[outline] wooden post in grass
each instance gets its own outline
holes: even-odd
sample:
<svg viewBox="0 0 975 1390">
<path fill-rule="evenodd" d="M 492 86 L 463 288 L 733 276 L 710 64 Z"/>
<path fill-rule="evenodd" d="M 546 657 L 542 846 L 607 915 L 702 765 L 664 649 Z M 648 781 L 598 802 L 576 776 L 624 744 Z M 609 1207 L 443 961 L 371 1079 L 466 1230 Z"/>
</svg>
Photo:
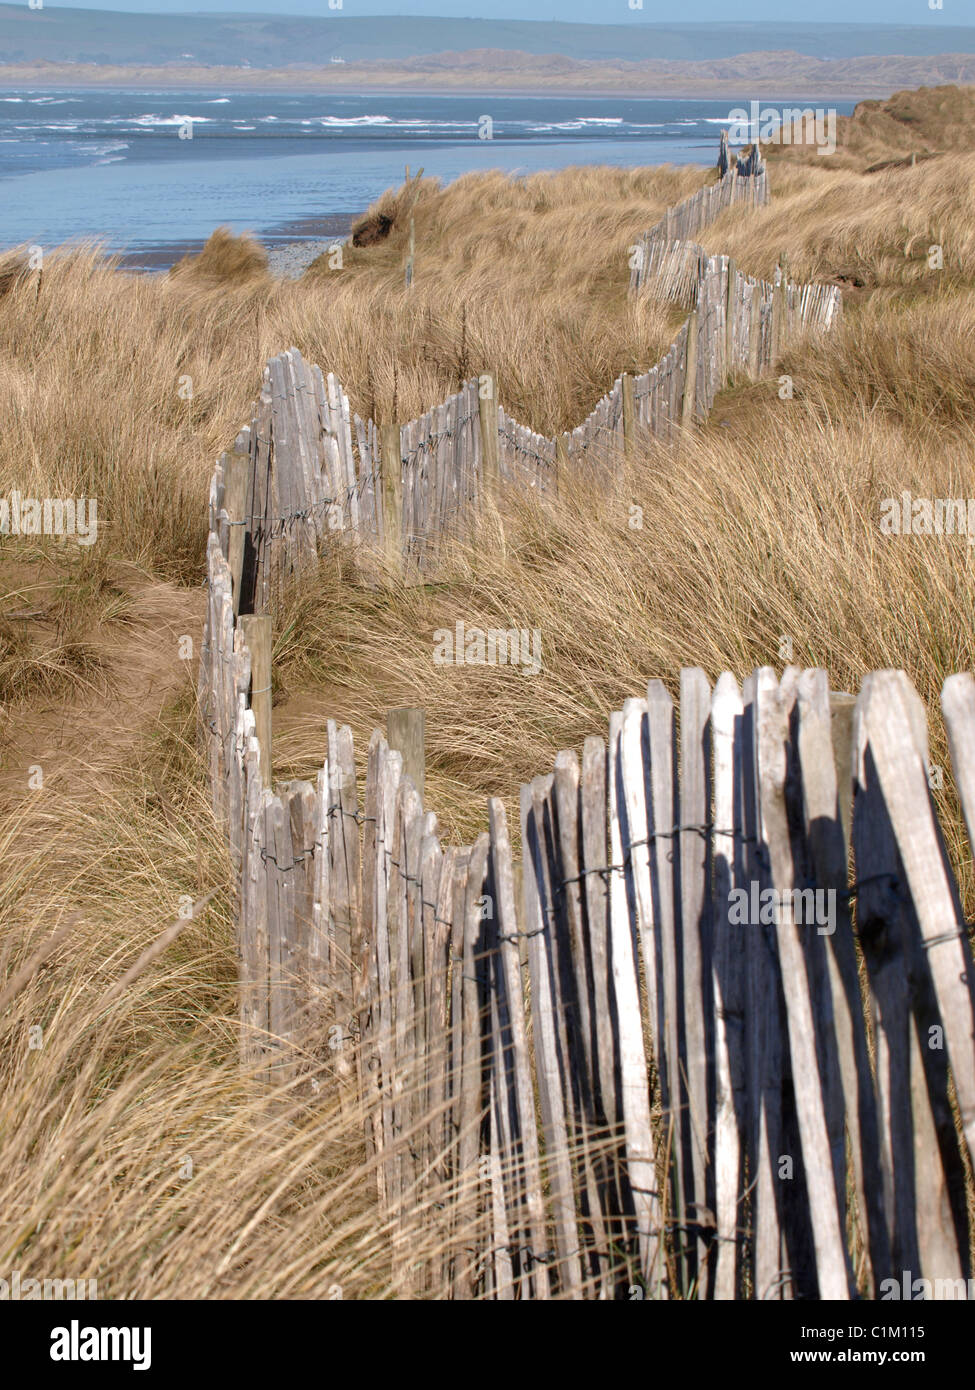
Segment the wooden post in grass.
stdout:
<svg viewBox="0 0 975 1390">
<path fill-rule="evenodd" d="M 408 255 L 405 268 L 405 284 L 407 289 L 411 289 L 414 278 L 415 246 L 415 221 L 413 213 L 419 196 L 420 181 L 424 172 L 421 166 L 412 182 L 412 190 L 409 197 L 409 232 Z M 406 164 L 404 191 L 410 190 L 411 181 L 410 166 Z"/>
<path fill-rule="evenodd" d="M 410 778 L 422 801 L 425 783 L 425 709 L 421 707 L 397 707 L 387 711 L 387 742 L 391 750 L 401 753 L 403 761 L 403 773 Z"/>
<path fill-rule="evenodd" d="M 722 129 L 720 137 L 719 152 L 717 167 L 719 179 L 723 178 L 729 171 L 729 164 L 728 129 Z"/>
<path fill-rule="evenodd" d="M 497 380 L 494 373 L 485 371 L 479 374 L 479 418 L 482 468 L 481 485 L 483 496 L 496 496 L 500 485 L 499 415 L 497 392 Z"/>
<path fill-rule="evenodd" d="M 699 329 L 698 322 L 698 312 L 695 310 L 689 315 L 686 352 L 686 365 L 681 420 L 681 429 L 687 431 L 693 428 L 695 411 Z"/>
<path fill-rule="evenodd" d="M 624 457 L 631 458 L 635 440 L 636 418 L 635 401 L 634 378 L 630 373 L 623 373 L 621 381 L 622 403 L 622 413 L 624 448 Z"/>
<path fill-rule="evenodd" d="M 381 448 L 381 468 L 384 559 L 389 567 L 398 573 L 402 568 L 402 469 L 401 434 L 399 425 L 393 424 L 382 427 Z"/>
<path fill-rule="evenodd" d="M 228 552 L 228 562 L 232 580 L 232 597 L 234 618 L 239 616 L 241 605 L 241 587 L 247 525 L 246 507 L 250 472 L 250 459 L 248 455 L 235 452 L 229 456 L 227 463 L 227 480 L 223 505 L 230 521 Z"/>
<path fill-rule="evenodd" d="M 240 617 L 239 621 L 251 658 L 251 707 L 254 714 L 257 738 L 260 750 L 260 769 L 265 786 L 270 788 L 272 784 L 272 754 L 271 669 L 272 628 L 271 617 L 267 615 L 248 614 Z"/>
</svg>

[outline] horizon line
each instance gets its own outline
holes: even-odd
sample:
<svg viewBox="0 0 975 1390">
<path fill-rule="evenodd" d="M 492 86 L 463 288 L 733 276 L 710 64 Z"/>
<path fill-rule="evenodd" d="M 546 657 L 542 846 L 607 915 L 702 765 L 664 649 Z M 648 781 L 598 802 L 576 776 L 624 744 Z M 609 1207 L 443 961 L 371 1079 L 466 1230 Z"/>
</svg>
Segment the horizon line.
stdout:
<svg viewBox="0 0 975 1390">
<path fill-rule="evenodd" d="M 802 28 L 818 30 L 863 28 L 929 31 L 930 25 L 876 20 L 847 20 L 809 21 L 760 19 L 663 21 L 659 20 L 601 20 L 517 18 L 486 15 L 455 16 L 447 14 L 413 14 L 394 11 L 372 14 L 351 15 L 334 11 L 320 14 L 289 12 L 277 13 L 274 20 L 327 20 L 340 17 L 345 21 L 372 22 L 390 18 L 415 20 L 424 22 L 447 21 L 453 24 L 468 22 L 525 25 L 607 28 L 629 28 L 634 23 L 642 23 L 643 28 L 678 29 L 696 28 L 729 29 L 748 27 L 776 29 Z M 167 18 L 212 16 L 227 19 L 266 19 L 265 11 L 257 10 L 189 9 L 185 10 L 155 9 L 133 10 L 91 3 L 79 4 L 63 3 L 57 8 L 63 13 L 73 10 L 132 15 L 136 17 L 158 16 Z M 0 0 L 0 9 L 19 10 L 23 8 L 22 0 Z M 945 29 L 975 29 L 975 21 L 943 25 Z"/>
</svg>

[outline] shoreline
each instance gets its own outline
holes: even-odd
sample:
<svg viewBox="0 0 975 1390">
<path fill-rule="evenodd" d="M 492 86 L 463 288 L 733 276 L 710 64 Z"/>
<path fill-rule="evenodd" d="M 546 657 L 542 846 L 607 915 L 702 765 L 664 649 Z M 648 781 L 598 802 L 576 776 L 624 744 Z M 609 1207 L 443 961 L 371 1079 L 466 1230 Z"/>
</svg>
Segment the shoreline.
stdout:
<svg viewBox="0 0 975 1390">
<path fill-rule="evenodd" d="M 436 99 L 454 97 L 548 99 L 719 100 L 731 93 L 761 93 L 762 101 L 828 99 L 847 102 L 886 98 L 896 91 L 926 85 L 975 83 L 975 55 L 944 55 L 918 58 L 898 56 L 818 61 L 796 53 L 749 53 L 716 62 L 693 60 L 624 63 L 571 60 L 554 71 L 546 63 L 496 67 L 466 61 L 421 63 L 417 60 L 381 67 L 351 63 L 319 67 L 261 68 L 202 64 L 170 65 L 23 62 L 0 64 L 0 90 L 213 91 L 240 93 L 386 97 L 419 94 Z M 469 55 L 443 55 L 461 60 Z"/>
<path fill-rule="evenodd" d="M 336 243 L 345 241 L 351 233 L 351 229 L 362 213 L 306 217 L 277 224 L 262 232 L 249 233 L 267 251 L 270 274 L 294 279 L 320 254 Z M 137 250 L 106 252 L 108 256 L 119 257 L 119 269 L 126 272 L 164 273 L 185 256 L 200 254 L 206 239 L 182 239 L 169 243 L 156 243 Z"/>
<path fill-rule="evenodd" d="M 361 84 L 356 87 L 317 85 L 305 87 L 289 84 L 286 91 L 301 96 L 362 96 L 393 97 L 420 91 L 426 96 L 436 98 L 455 98 L 459 96 L 515 98 L 545 100 L 557 97 L 570 97 L 575 100 L 624 98 L 630 100 L 689 101 L 730 99 L 731 83 L 702 84 L 700 89 L 659 90 L 647 91 L 623 87 L 602 88 L 546 87 L 541 90 L 535 85 L 511 88 L 466 86 L 435 88 L 422 84 L 395 86 Z M 271 95 L 281 93 L 285 84 L 258 85 L 222 80 L 208 82 L 167 82 L 140 80 L 113 83 L 81 80 L 26 83 L 6 81 L 0 73 L 0 91 L 71 90 L 126 92 L 145 91 L 192 93 L 231 92 Z M 865 100 L 884 100 L 900 88 L 895 83 L 873 89 L 867 84 L 855 91 L 810 87 L 806 91 L 798 84 L 762 92 L 762 102 L 829 98 L 836 101 L 856 103 Z M 741 79 L 740 85 L 758 85 L 748 79 Z"/>
</svg>

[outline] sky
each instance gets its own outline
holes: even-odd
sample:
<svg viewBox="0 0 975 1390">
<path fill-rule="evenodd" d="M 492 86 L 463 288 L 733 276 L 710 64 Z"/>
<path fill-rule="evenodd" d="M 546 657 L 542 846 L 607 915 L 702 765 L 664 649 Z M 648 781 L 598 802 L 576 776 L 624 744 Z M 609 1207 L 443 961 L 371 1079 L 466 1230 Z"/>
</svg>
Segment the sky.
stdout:
<svg viewBox="0 0 975 1390">
<path fill-rule="evenodd" d="M 905 24 L 930 26 L 975 25 L 975 0 L 943 0 L 942 10 L 931 10 L 929 0 L 821 0 L 790 15 L 780 0 L 740 0 L 730 8 L 726 0 L 682 0 L 676 7 L 672 0 L 643 0 L 642 11 L 628 8 L 635 0 L 342 0 L 341 10 L 348 15 L 414 15 L 607 23 L 647 22 L 674 23 L 729 21 L 788 21 Z M 149 13 L 226 13 L 316 15 L 335 14 L 325 0 L 208 0 L 44 0 L 44 8 L 84 8 Z"/>
</svg>

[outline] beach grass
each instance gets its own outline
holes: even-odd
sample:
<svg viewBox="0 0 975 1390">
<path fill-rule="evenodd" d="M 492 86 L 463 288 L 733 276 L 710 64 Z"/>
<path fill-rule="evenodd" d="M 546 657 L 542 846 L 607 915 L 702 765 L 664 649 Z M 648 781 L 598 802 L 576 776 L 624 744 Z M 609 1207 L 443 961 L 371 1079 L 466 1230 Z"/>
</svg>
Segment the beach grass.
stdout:
<svg viewBox="0 0 975 1390">
<path fill-rule="evenodd" d="M 208 808 L 205 768 L 195 745 L 194 662 L 179 653 L 179 638 L 199 640 L 207 491 L 214 458 L 247 419 L 266 358 L 293 345 L 344 382 L 356 410 L 382 422 L 407 419 L 437 403 L 473 371 L 495 369 L 506 410 L 546 433 L 578 423 L 622 369 L 646 370 L 673 338 L 674 308 L 626 301 L 627 252 L 636 235 L 703 180 L 701 170 L 584 170 L 513 180 L 495 174 L 389 192 L 372 214 L 388 218 L 387 235 L 291 282 L 269 277 L 254 246 L 221 235 L 173 276 L 126 275 L 87 245 L 47 256 L 40 273 L 16 253 L 0 261 L 0 494 L 98 497 L 100 540 L 84 557 L 70 545 L 0 541 L 4 578 L 0 639 L 3 763 L 0 769 L 0 1211 L 0 1271 L 92 1279 L 105 1297 L 383 1297 L 396 1291 L 389 1232 L 377 1227 L 359 1121 L 317 1095 L 257 1090 L 238 1069 L 230 859 Z M 967 497 L 975 436 L 975 155 L 955 155 L 871 174 L 794 164 L 773 167 L 770 207 L 729 211 L 702 240 L 764 276 L 784 252 L 794 279 L 827 279 L 846 289 L 844 322 L 831 338 L 794 343 L 773 379 L 733 382 L 704 426 L 675 451 L 643 438 L 626 464 L 612 456 L 550 507 L 525 496 L 503 498 L 447 556 L 436 584 L 364 589 L 339 550 L 293 595 L 276 623 L 276 773 L 310 776 L 324 758 L 326 716 L 352 724 L 360 752 L 390 706 L 420 703 L 427 709 L 428 799 L 449 842 L 468 841 L 483 825 L 488 794 L 515 805 L 520 782 L 551 767 L 556 752 L 604 729 L 608 712 L 659 675 L 673 690 L 680 665 L 744 674 L 785 660 L 827 668 L 834 688 L 855 691 L 866 670 L 904 667 L 931 710 L 932 761 L 946 769 L 938 799 L 969 914 L 975 905 L 970 862 L 936 705 L 945 674 L 974 668 L 973 551 L 964 538 L 884 536 L 878 526 L 884 497 Z M 434 665 L 433 632 L 458 622 L 540 630 L 541 671 Z M 213 898 L 119 997 L 110 991 L 151 942 L 211 891 Z M 417 245 L 414 289 L 402 284 L 410 215 Z M 46 960 L 30 965 L 52 932 L 67 932 Z M 407 1232 L 429 1251 L 435 1230 Z M 43 785 L 27 782 L 39 758 Z"/>
</svg>

